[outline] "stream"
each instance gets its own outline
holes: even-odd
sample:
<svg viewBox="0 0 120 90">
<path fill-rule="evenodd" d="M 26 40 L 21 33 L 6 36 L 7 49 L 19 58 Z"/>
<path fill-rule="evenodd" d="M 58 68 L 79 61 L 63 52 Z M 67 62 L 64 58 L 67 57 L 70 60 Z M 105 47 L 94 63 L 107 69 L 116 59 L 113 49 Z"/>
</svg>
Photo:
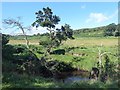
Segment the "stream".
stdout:
<svg viewBox="0 0 120 90">
<path fill-rule="evenodd" d="M 89 80 L 88 76 L 89 78 L 89 72 L 88 71 L 80 70 L 74 70 L 76 71 L 68 72 L 61 73 L 61 76 L 60 74 L 58 75 L 57 73 L 57 77 L 59 77 L 59 79 L 57 78 L 53 78 L 56 80 L 54 81 L 66 83 L 71 83 L 81 81 L 88 81 Z"/>
<path fill-rule="evenodd" d="M 86 77 L 76 76 L 72 76 L 70 77 L 66 77 L 68 78 L 64 79 L 64 83 L 70 83 L 82 81 L 88 81 L 90 79 Z"/>
</svg>

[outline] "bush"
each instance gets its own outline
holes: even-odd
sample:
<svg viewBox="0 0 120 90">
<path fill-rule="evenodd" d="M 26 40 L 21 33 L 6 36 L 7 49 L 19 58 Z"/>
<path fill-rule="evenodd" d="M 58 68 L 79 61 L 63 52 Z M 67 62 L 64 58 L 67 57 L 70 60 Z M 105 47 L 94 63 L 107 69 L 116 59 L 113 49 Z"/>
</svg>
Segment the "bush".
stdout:
<svg viewBox="0 0 120 90">
<path fill-rule="evenodd" d="M 51 76 L 51 73 L 45 66 L 41 65 L 41 63 L 36 55 L 31 51 L 27 49 L 25 45 L 18 44 L 20 45 L 13 45 L 15 46 L 11 45 L 5 45 L 3 49 L 3 68 L 4 72 L 10 71 L 11 72 L 16 72 L 21 74 L 25 73 L 31 75 L 38 75 L 47 76 L 45 77 Z M 16 50 L 20 49 L 20 51 L 19 52 Z M 11 66 L 10 68 L 8 67 Z"/>
<path fill-rule="evenodd" d="M 45 38 L 40 40 L 39 45 L 41 45 L 45 47 L 49 46 L 51 43 L 50 38 L 48 37 Z"/>
<path fill-rule="evenodd" d="M 105 31 L 103 33 L 104 36 L 113 36 L 113 32 Z"/>
<path fill-rule="evenodd" d="M 109 78 L 110 79 L 116 80 L 117 78 L 118 70 L 116 66 L 119 66 L 117 64 L 112 61 L 110 61 L 110 59 L 108 55 L 104 55 L 105 64 L 104 62 L 102 69 L 102 74 L 101 72 L 100 78 L 102 82 L 106 82 Z"/>
<path fill-rule="evenodd" d="M 63 49 L 60 49 L 56 50 L 52 51 L 54 52 L 50 52 L 50 54 L 56 54 L 60 55 L 62 55 L 60 54 L 65 55 L 65 50 Z"/>
<path fill-rule="evenodd" d="M 16 54 L 27 52 L 29 51 L 25 45 L 19 44 L 18 45 L 14 45 L 14 51 L 15 49 L 14 53 L 18 53 Z"/>
<path fill-rule="evenodd" d="M 13 54 L 14 50 L 13 52 L 13 46 L 11 45 L 7 45 L 7 44 L 9 41 L 9 35 L 2 34 L 2 58 L 6 60 L 6 59 L 10 60 L 8 59 L 13 59 Z"/>
<path fill-rule="evenodd" d="M 11 61 L 9 60 L 10 61 L 3 59 L 2 62 L 3 60 L 2 65 L 2 73 L 6 72 L 7 73 L 16 72 L 17 70 L 17 64 L 12 63 L 12 59 Z"/>
<path fill-rule="evenodd" d="M 13 56 L 15 49 L 14 51 L 14 46 L 10 45 L 5 45 L 2 49 L 2 58 L 6 60 L 13 60 L 14 58 L 14 54 Z"/>
<path fill-rule="evenodd" d="M 19 65 L 17 69 L 18 69 L 18 73 L 22 73 L 21 74 L 25 73 L 29 75 L 36 75 L 37 77 L 37 75 L 45 77 L 51 77 L 52 75 L 51 71 L 46 68 L 45 66 L 41 65 L 41 63 L 42 62 L 38 61 L 32 60 L 34 61 L 27 61 L 23 63 L 21 64 L 23 65 Z"/>
<path fill-rule="evenodd" d="M 44 54 L 44 52 L 41 52 L 43 48 L 40 46 L 31 45 L 29 46 L 30 50 L 33 50 L 31 51 L 36 52 L 40 54 Z"/>
<path fill-rule="evenodd" d="M 3 46 L 7 44 L 9 41 L 9 35 L 2 34 L 2 44 Z"/>
<path fill-rule="evenodd" d="M 50 61 L 46 63 L 46 65 L 49 69 L 49 70 L 53 71 L 62 72 L 68 72 L 73 70 L 72 66 L 70 65 L 72 64 L 67 64 L 64 62 L 60 62 L 56 60 L 54 61 Z"/>
<path fill-rule="evenodd" d="M 120 36 L 120 32 L 119 31 L 115 31 L 114 36 L 116 37 Z"/>
</svg>

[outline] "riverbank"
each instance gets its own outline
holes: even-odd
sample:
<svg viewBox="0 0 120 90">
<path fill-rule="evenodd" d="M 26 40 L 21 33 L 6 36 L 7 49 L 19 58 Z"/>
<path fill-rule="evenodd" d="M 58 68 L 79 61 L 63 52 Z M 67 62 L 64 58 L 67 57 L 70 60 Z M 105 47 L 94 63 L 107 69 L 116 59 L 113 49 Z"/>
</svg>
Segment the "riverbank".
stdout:
<svg viewBox="0 0 120 90">
<path fill-rule="evenodd" d="M 7 74 L 3 74 L 3 82 L 2 87 L 3 89 L 12 88 L 10 89 L 17 88 L 106 88 L 106 90 L 110 88 L 116 88 L 117 90 L 118 86 L 118 82 L 116 81 L 108 81 L 105 83 L 98 81 L 90 80 L 86 82 L 86 80 L 79 81 L 70 83 L 57 82 L 52 79 L 54 78 L 45 78 L 38 76 L 21 75 L 14 73 L 5 73 Z M 9 79 L 8 77 L 9 75 Z"/>
</svg>

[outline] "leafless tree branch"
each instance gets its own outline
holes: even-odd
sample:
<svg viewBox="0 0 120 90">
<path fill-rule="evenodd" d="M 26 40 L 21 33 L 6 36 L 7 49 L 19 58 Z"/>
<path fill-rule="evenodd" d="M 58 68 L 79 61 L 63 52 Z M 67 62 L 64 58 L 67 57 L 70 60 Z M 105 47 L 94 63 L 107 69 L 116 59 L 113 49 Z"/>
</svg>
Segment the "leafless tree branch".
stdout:
<svg viewBox="0 0 120 90">
<path fill-rule="evenodd" d="M 4 18 L 3 23 L 9 26 L 11 26 L 11 28 L 18 27 L 22 32 L 25 37 L 27 48 L 29 48 L 29 42 L 26 34 L 25 31 L 26 27 L 25 29 L 22 24 L 19 20 L 21 19 L 18 17 L 18 20 L 14 19 L 5 19 Z"/>
</svg>

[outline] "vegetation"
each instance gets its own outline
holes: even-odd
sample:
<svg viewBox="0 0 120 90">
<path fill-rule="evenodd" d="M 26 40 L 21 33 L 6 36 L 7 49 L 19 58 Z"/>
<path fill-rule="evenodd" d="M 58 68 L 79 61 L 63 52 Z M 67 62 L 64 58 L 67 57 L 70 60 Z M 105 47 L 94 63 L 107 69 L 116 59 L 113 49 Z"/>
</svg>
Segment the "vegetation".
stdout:
<svg viewBox="0 0 120 90">
<path fill-rule="evenodd" d="M 112 36 L 119 36 L 118 25 L 117 25 L 113 23 L 110 24 L 106 26 L 104 26 L 93 28 L 88 28 L 76 30 L 74 31 L 74 35 L 78 37 L 78 36 L 82 37 L 80 36 L 85 37 L 99 37 Z"/>
<path fill-rule="evenodd" d="M 61 20 L 58 16 L 54 15 L 53 14 L 52 10 L 48 7 L 47 8 L 43 8 L 43 11 L 39 10 L 41 11 L 36 12 L 36 21 L 32 24 L 37 28 L 40 26 L 45 27 L 49 32 L 50 33 L 39 34 L 30 36 L 26 35 L 24 35 L 14 36 L 2 34 L 2 61 L 3 59 L 2 68 L 3 74 L 2 78 L 3 84 L 3 89 L 10 88 L 105 88 L 106 90 L 110 88 L 119 88 L 118 84 L 119 80 L 118 76 L 120 67 L 119 68 L 118 61 L 119 55 L 118 48 L 118 44 L 117 40 L 119 36 L 119 32 L 117 30 L 118 25 L 112 24 L 106 26 L 95 28 L 89 29 L 72 30 L 68 24 L 66 24 L 59 29 L 55 28 L 57 23 Z M 96 81 L 96 79 L 88 79 L 90 71 L 94 67 L 101 71 L 100 72 L 99 77 Z M 84 80 L 84 78 L 88 78 L 86 80 L 74 81 L 73 82 L 71 78 L 68 82 L 66 78 L 68 78 L 72 76 L 81 76 Z M 29 44 L 25 45 L 25 40 L 29 42 Z M 7 21 L 5 22 L 12 24 L 14 24 Z M 24 36 L 28 39 L 24 40 Z M 15 25 L 17 24 L 14 21 Z"/>
<path fill-rule="evenodd" d="M 71 83 L 67 83 L 55 82 L 53 79 L 49 78 L 44 78 L 39 76 L 35 76 L 21 75 L 14 73 L 10 73 L 8 74 L 4 74 L 3 79 L 3 89 L 8 88 L 19 88 L 17 87 L 22 88 L 39 88 L 37 89 L 42 88 L 85 88 L 83 89 L 95 88 L 93 89 L 104 88 L 102 89 L 106 88 L 106 90 L 110 90 L 111 88 L 111 90 L 116 88 L 117 90 L 118 86 L 118 83 L 116 82 L 107 81 L 107 84 L 103 83 L 104 82 L 94 81 L 82 81 Z M 9 77 L 10 78 L 5 78 L 5 77 Z"/>
<path fill-rule="evenodd" d="M 61 29 L 55 29 L 56 25 L 58 24 L 60 20 L 59 16 L 53 15 L 53 14 L 52 10 L 48 7 L 47 8 L 43 8 L 43 11 L 39 11 L 34 14 L 38 15 L 36 17 L 37 20 L 32 24 L 32 26 L 36 26 L 37 29 L 39 26 L 46 27 L 49 32 L 49 36 L 46 41 L 41 41 L 40 44 L 46 46 L 47 44 L 47 52 L 50 53 L 52 48 L 60 45 L 62 41 L 62 40 L 66 40 L 68 38 L 72 38 L 73 40 L 72 33 L 73 35 L 72 30 L 71 28 L 70 30 L 70 26 L 66 24 L 64 25 L 66 26 L 61 26 Z"/>
<path fill-rule="evenodd" d="M 48 72 L 51 72 L 53 68 L 54 69 L 57 69 L 61 71 L 61 69 L 63 70 L 65 69 L 60 68 L 59 69 L 56 65 L 58 64 L 52 66 L 50 71 L 44 67 L 42 66 L 41 68 L 40 64 L 42 63 L 38 62 L 35 62 L 35 60 L 32 60 L 32 64 L 29 64 L 29 61 L 27 61 L 28 57 L 31 57 L 31 54 L 28 53 L 28 50 L 27 50 L 25 45 L 23 44 L 21 45 L 12 43 L 13 45 L 7 44 L 6 46 L 8 49 L 5 50 L 7 51 L 3 53 L 3 77 L 6 79 L 2 81 L 6 82 L 4 84 L 3 82 L 3 87 L 7 88 L 8 87 L 31 87 L 47 87 L 51 88 L 60 87 L 72 87 L 72 86 L 81 88 L 82 86 L 87 84 L 89 86 L 87 86 L 88 88 L 93 87 L 96 85 L 98 85 L 98 89 L 100 87 L 117 87 L 117 80 L 118 80 L 117 75 L 116 77 L 118 71 L 116 71 L 117 69 L 118 57 L 117 46 L 117 38 L 113 38 L 109 37 L 110 38 L 103 38 L 101 39 L 97 38 L 93 40 L 91 37 L 92 44 L 87 44 L 87 46 L 86 43 L 88 39 L 86 37 L 85 41 L 81 41 L 81 39 L 76 40 L 72 40 L 78 42 L 78 40 L 82 42 L 81 43 L 85 44 L 85 45 L 80 45 L 76 43 L 76 47 L 74 43 L 71 39 L 70 43 L 65 43 L 68 42 L 69 42 L 69 40 L 63 43 L 64 44 L 57 48 L 54 48 L 54 50 L 59 50 L 57 49 L 64 48 L 65 50 L 65 55 L 61 55 L 53 54 L 50 55 L 51 59 L 47 60 L 48 64 L 50 61 L 54 61 L 56 60 L 61 63 L 63 62 L 67 64 L 64 65 L 70 64 L 71 67 L 75 68 L 79 68 L 81 69 L 90 71 L 93 66 L 95 66 L 97 67 L 98 56 L 98 52 L 97 47 L 99 47 L 102 45 L 98 45 L 96 42 L 94 45 L 92 43 L 98 41 L 96 40 L 101 40 L 102 41 L 106 40 L 108 41 L 107 45 L 105 42 L 101 48 L 102 52 L 107 51 L 107 52 L 111 52 L 111 54 L 108 54 L 109 58 L 109 59 L 105 59 L 108 57 L 103 57 L 103 63 L 104 67 L 103 72 L 105 72 L 107 66 L 108 67 L 112 67 L 110 71 L 108 72 L 110 76 L 109 78 L 110 82 L 108 80 L 105 85 L 100 82 L 94 82 L 92 83 L 92 81 L 88 82 L 81 82 L 67 85 L 59 82 L 58 81 L 56 85 L 55 81 L 51 78 L 50 79 Z M 35 45 L 30 45 L 30 49 L 34 52 L 38 59 L 39 59 L 42 57 L 43 57 L 45 51 L 43 46 L 37 45 L 33 44 Z M 7 73 L 8 73 L 12 72 L 13 78 L 15 77 L 20 78 L 24 78 L 23 80 L 26 80 L 26 83 L 28 83 L 28 84 L 23 85 L 24 84 L 22 80 L 20 81 L 17 78 L 16 81 L 11 81 L 6 78 L 11 78 L 11 77 L 5 75 L 8 75 Z M 16 48 L 20 48 L 20 47 L 24 48 L 25 51 L 21 53 L 16 53 L 15 51 Z M 38 80 L 42 80 L 46 83 L 43 84 L 39 82 L 34 81 L 38 76 Z M 110 44 L 112 40 L 114 42 L 116 39 L 116 43 Z M 45 69 L 48 70 L 47 73 L 48 74 L 42 73 L 45 72 Z M 22 63 L 23 64 L 19 64 L 22 62 L 19 60 L 26 61 Z M 111 78 L 112 80 L 113 78 L 116 82 L 112 82 Z M 27 80 L 31 80 L 31 81 L 32 82 L 27 82 Z M 9 51 L 14 53 L 9 53 L 8 50 L 9 48 Z M 19 83 L 18 84 L 18 85 L 14 83 L 15 82 Z M 60 67 L 65 67 L 63 66 L 61 66 L 62 64 L 61 65 L 60 63 Z M 34 83 L 33 84 L 32 86 L 30 83 Z M 53 73 L 50 73 L 50 77 L 51 75 Z M 4 57 L 4 55 L 8 55 Z M 13 75 L 15 72 L 15 76 Z M 47 79 L 45 78 L 43 77 L 47 77 Z M 39 69 L 39 71 L 38 73 L 38 69 Z M 44 70 L 42 71 L 40 71 L 40 70 Z M 112 72 L 113 74 L 113 75 L 111 74 Z M 115 72 L 116 74 L 116 75 L 114 74 Z M 33 81 L 31 79 L 33 78 Z M 9 83 L 6 83 L 7 81 Z M 10 48 L 9 45 L 11 46 Z M 49 76 L 44 76 L 47 75 Z M 107 61 L 105 60 L 109 60 Z M 108 62 L 108 64 L 106 63 Z M 17 67 L 17 71 L 16 69 Z M 66 69 L 68 68 L 64 68 Z M 92 84 L 90 84 L 91 82 Z M 7 60 L 4 60 L 5 59 Z M 9 67 L 10 66 L 12 67 Z M 30 76 L 27 76 L 28 75 Z M 35 76 L 32 76 L 33 75 Z M 30 79 L 27 79 L 28 78 Z M 47 84 L 48 83 L 50 84 Z"/>
<path fill-rule="evenodd" d="M 22 32 L 25 37 L 27 48 L 29 48 L 29 42 L 27 38 L 27 35 L 25 33 L 25 28 L 27 27 L 23 27 L 22 23 L 19 21 L 20 18 L 17 19 L 19 20 L 11 19 L 4 19 L 4 22 L 3 23 L 9 26 L 14 27 L 18 27 L 19 30 L 20 28 Z"/>
</svg>

